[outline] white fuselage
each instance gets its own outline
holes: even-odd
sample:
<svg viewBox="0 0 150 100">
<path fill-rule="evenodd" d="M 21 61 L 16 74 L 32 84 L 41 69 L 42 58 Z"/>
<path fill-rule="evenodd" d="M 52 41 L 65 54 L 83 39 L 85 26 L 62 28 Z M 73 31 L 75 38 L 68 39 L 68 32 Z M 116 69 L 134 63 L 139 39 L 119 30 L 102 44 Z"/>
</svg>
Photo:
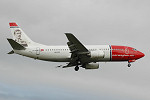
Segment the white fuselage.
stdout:
<svg viewBox="0 0 150 100">
<path fill-rule="evenodd" d="M 95 62 L 99 62 L 118 61 L 128 61 L 128 67 L 132 66 L 131 65 L 130 63 L 133 62 L 138 59 L 144 57 L 144 55 L 142 52 L 138 51 L 134 48 L 125 46 L 107 45 L 88 45 L 86 46 L 81 43 L 72 33 L 65 33 L 66 37 L 67 37 L 68 41 L 66 46 L 48 46 L 41 44 L 35 42 L 30 39 L 18 25 L 14 22 L 10 22 L 9 24 L 10 26 L 11 32 L 13 36 L 13 39 L 11 39 L 7 38 L 8 41 L 13 49 L 13 50 L 8 53 L 8 54 L 12 54 L 14 53 L 28 57 L 41 60 L 57 62 L 69 62 L 66 66 L 61 67 L 64 68 L 75 66 L 75 71 L 78 71 L 80 66 L 81 67 L 87 69 L 97 69 L 99 68 L 99 64 Z"/>
<path fill-rule="evenodd" d="M 32 58 L 37 59 L 48 61 L 61 62 L 69 62 L 71 58 L 71 54 L 69 49 L 68 46 L 50 46 L 42 45 L 34 46 L 35 45 L 27 47 L 25 50 L 14 50 L 15 53 L 18 54 Z M 84 46 L 91 52 L 97 52 L 99 51 L 104 52 L 104 57 L 99 59 L 96 59 L 90 60 L 94 62 L 97 61 L 95 62 L 100 61 L 110 61 L 111 57 L 110 46 L 108 45 L 86 45 L 88 46 Z"/>
</svg>

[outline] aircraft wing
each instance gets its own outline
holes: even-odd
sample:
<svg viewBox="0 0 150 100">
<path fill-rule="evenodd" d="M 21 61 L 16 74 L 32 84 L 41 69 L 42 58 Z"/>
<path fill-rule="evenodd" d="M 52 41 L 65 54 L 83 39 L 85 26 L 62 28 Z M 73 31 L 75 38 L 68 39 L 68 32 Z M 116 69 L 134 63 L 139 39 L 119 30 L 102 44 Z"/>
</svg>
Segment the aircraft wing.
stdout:
<svg viewBox="0 0 150 100">
<path fill-rule="evenodd" d="M 88 63 L 89 56 L 88 56 L 90 53 L 88 49 L 72 34 L 70 33 L 65 33 L 66 36 L 69 42 L 67 42 L 67 44 L 71 52 L 70 51 L 71 55 L 71 59 L 70 63 L 66 66 L 63 66 L 65 67 L 63 68 L 68 67 L 79 65 L 82 65 Z"/>
<path fill-rule="evenodd" d="M 65 33 L 69 41 L 68 43 L 67 43 L 72 53 L 73 52 L 77 51 L 80 52 L 88 52 L 87 48 L 72 34 L 70 33 Z"/>
</svg>

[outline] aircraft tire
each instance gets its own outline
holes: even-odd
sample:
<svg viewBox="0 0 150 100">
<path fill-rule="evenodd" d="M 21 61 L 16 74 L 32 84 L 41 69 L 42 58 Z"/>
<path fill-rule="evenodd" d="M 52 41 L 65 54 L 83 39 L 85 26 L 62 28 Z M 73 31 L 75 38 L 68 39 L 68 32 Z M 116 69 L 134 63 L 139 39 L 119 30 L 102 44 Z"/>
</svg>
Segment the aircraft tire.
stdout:
<svg viewBox="0 0 150 100">
<path fill-rule="evenodd" d="M 128 67 L 131 67 L 131 65 L 132 64 L 128 63 Z"/>
<path fill-rule="evenodd" d="M 78 71 L 79 69 L 79 67 L 77 65 L 74 69 L 76 70 L 74 71 Z"/>
</svg>

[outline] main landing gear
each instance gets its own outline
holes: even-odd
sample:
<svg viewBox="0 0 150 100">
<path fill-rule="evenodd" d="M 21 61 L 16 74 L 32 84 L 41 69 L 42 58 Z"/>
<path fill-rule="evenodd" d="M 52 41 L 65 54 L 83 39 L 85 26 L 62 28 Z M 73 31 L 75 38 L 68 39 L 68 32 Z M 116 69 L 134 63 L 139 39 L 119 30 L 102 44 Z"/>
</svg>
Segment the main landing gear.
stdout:
<svg viewBox="0 0 150 100">
<path fill-rule="evenodd" d="M 79 67 L 77 65 L 74 69 L 76 70 L 74 71 L 78 71 L 79 69 Z"/>
<path fill-rule="evenodd" d="M 128 67 L 132 66 L 131 65 L 131 63 L 128 63 Z"/>
</svg>

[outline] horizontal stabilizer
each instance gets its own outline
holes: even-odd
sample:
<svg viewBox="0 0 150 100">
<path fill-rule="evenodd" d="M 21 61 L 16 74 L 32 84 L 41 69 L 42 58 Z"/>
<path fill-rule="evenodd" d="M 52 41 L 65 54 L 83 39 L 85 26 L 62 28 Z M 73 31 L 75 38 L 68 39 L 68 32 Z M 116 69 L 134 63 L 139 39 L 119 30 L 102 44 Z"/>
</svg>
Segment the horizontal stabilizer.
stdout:
<svg viewBox="0 0 150 100">
<path fill-rule="evenodd" d="M 7 37 L 7 39 L 14 50 L 24 50 L 26 48 L 12 39 L 8 39 Z"/>
<path fill-rule="evenodd" d="M 6 54 L 14 54 L 14 51 L 13 50 L 8 53 Z"/>
</svg>

